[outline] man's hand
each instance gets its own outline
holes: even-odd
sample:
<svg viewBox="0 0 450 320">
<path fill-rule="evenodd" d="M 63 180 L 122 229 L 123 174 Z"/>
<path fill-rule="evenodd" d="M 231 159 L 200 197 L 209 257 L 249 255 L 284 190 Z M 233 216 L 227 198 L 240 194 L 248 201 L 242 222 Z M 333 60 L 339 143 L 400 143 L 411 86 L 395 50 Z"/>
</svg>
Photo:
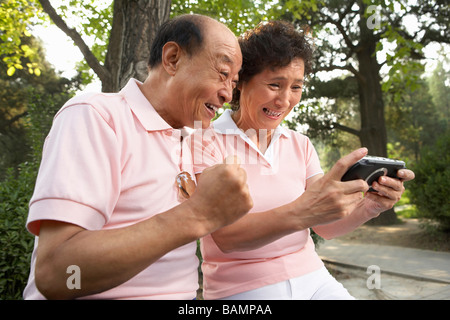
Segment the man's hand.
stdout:
<svg viewBox="0 0 450 320">
<path fill-rule="evenodd" d="M 190 200 L 196 209 L 194 211 L 200 221 L 204 223 L 205 227 L 205 235 L 234 222 L 246 214 L 253 206 L 253 202 L 250 195 L 247 183 L 247 176 L 245 170 L 241 168 L 239 159 L 234 156 L 225 159 L 223 163 L 211 167 L 204 170 L 201 175 L 197 176 L 198 182 L 196 190 Z"/>
</svg>

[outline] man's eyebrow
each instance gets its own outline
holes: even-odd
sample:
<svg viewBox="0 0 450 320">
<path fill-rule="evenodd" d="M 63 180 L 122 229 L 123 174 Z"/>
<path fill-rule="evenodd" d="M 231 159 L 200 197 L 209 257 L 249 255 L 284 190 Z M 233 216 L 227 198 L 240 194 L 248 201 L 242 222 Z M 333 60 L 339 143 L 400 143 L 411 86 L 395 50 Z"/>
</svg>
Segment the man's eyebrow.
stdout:
<svg viewBox="0 0 450 320">
<path fill-rule="evenodd" d="M 233 60 L 227 55 L 225 54 L 221 56 L 221 61 L 228 64 L 232 64 L 233 62 Z"/>
</svg>

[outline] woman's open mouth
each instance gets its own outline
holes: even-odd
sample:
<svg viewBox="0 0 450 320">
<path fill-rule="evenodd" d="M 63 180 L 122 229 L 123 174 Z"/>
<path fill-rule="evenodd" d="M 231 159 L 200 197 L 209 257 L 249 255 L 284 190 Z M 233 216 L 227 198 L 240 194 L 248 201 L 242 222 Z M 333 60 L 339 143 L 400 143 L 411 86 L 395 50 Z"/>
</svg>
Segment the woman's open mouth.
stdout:
<svg viewBox="0 0 450 320">
<path fill-rule="evenodd" d="M 266 116 L 274 120 L 278 120 L 283 113 L 282 112 L 278 112 L 271 110 L 267 108 L 263 108 L 263 112 L 264 112 Z"/>
</svg>

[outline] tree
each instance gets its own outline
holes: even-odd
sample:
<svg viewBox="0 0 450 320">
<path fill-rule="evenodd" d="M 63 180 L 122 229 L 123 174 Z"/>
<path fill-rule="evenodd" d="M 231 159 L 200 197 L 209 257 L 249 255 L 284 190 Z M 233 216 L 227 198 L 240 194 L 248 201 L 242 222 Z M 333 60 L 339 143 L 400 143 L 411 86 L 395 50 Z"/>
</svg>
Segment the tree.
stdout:
<svg viewBox="0 0 450 320">
<path fill-rule="evenodd" d="M 79 31 L 69 27 L 63 18 L 64 13 L 58 14 L 48 0 L 39 0 L 42 7 L 56 25 L 69 36 L 80 50 L 89 66 L 99 78 L 102 84 L 102 91 L 109 92 L 117 92 L 124 86 L 131 77 L 144 81 L 147 75 L 147 65 L 151 41 L 154 37 L 158 26 L 169 18 L 171 0 L 115 0 L 112 5 L 112 17 L 106 14 L 111 11 L 111 6 L 98 10 L 93 1 L 71 1 L 76 5 L 84 8 L 82 16 L 87 21 L 83 24 L 83 29 L 86 34 L 95 34 L 97 38 L 104 39 L 109 32 L 108 39 L 103 45 L 108 50 L 95 52 L 91 50 L 83 39 Z M 100 57 L 104 54 L 104 64 Z M 105 28 L 97 28 L 101 25 Z"/>
<path fill-rule="evenodd" d="M 425 146 L 429 146 L 434 145 L 439 137 L 445 133 L 448 127 L 449 121 L 448 111 L 449 105 L 446 98 L 450 98 L 450 83 L 445 84 L 448 77 L 440 61 L 430 77 L 426 78 L 426 74 L 418 74 L 417 88 L 414 90 L 405 86 L 405 82 L 397 82 L 390 87 L 386 94 L 386 111 L 389 137 L 389 142 L 393 144 L 397 144 L 396 148 L 397 156 L 401 155 L 402 159 L 406 160 L 410 159 L 409 163 L 416 162 L 420 160 L 421 149 Z M 402 95 L 397 94 L 402 91 Z"/>
<path fill-rule="evenodd" d="M 93 76 L 92 72 L 99 78 L 102 84 L 102 91 L 114 92 L 120 90 L 131 77 L 143 81 L 147 74 L 147 64 L 150 44 L 159 25 L 168 19 L 170 14 L 174 16 L 185 13 L 196 13 L 209 15 L 227 24 L 237 35 L 265 18 L 268 0 L 259 1 L 258 3 L 248 0 L 239 1 L 229 0 L 195 1 L 191 0 L 91 0 L 87 1 L 73 0 L 67 5 L 60 5 L 57 9 L 47 0 L 4 0 L 10 5 L 0 7 L 0 18 L 3 10 L 5 16 L 12 16 L 8 30 L 17 30 L 13 33 L 16 39 L 30 34 L 27 26 L 51 19 L 53 23 L 70 37 L 82 53 L 85 60 L 79 68 L 83 71 L 86 84 L 92 81 Z M 9 47 L 5 48 L 0 47 L 0 52 L 14 52 L 15 64 L 10 65 L 21 68 L 23 64 L 19 59 L 25 56 L 25 52 L 18 52 L 17 48 L 20 42 L 14 40 Z M 32 21 L 34 16 L 40 17 L 40 21 Z M 77 21 L 76 25 L 70 25 L 69 21 Z M 89 38 L 94 43 L 89 47 Z M 10 33 L 4 37 L 11 39 Z M 32 51 L 27 53 L 32 56 Z"/>
<path fill-rule="evenodd" d="M 350 1 L 326 0 L 301 1 L 287 0 L 282 2 L 285 18 L 293 20 L 299 25 L 306 24 L 310 25 L 317 36 L 317 65 L 314 72 L 327 71 L 346 71 L 344 82 L 356 83 L 356 96 L 359 101 L 359 126 L 350 126 L 334 121 L 335 117 L 328 117 L 329 121 L 324 122 L 331 129 L 342 130 L 358 136 L 362 145 L 367 147 L 372 155 L 387 156 L 387 137 L 383 89 L 387 90 L 394 82 L 405 81 L 410 87 L 415 85 L 417 72 L 409 73 L 422 67 L 417 61 L 423 58 L 422 48 L 431 42 L 449 43 L 448 33 L 449 19 L 449 8 L 445 1 L 418 0 L 414 5 L 403 0 L 385 1 L 354 0 Z M 332 95 L 336 88 L 336 82 L 334 78 L 322 86 L 324 96 Z M 395 213 L 391 210 L 375 220 L 379 223 L 391 223 L 396 220 Z M 384 60 L 379 54 L 384 46 L 395 47 L 388 51 Z M 381 72 L 384 65 L 389 72 L 384 80 Z M 412 28 L 407 21 L 416 21 L 417 27 Z M 326 93 L 326 89 L 334 89 L 334 91 Z"/>
<path fill-rule="evenodd" d="M 35 72 L 30 73 L 28 68 L 17 68 L 12 75 L 7 75 L 8 63 L 3 59 L 6 55 L 0 55 L 0 180 L 3 178 L 7 168 L 13 167 L 17 167 L 20 163 L 31 160 L 31 149 L 33 145 L 30 140 L 30 122 L 28 116 L 30 112 L 29 108 L 34 96 L 38 95 L 43 96 L 51 96 L 55 102 L 59 104 L 59 107 L 69 98 L 78 87 L 79 81 L 78 76 L 71 80 L 60 77 L 45 59 L 44 49 L 39 41 L 32 36 L 25 37 L 20 40 L 21 45 L 26 45 L 38 55 L 32 59 L 39 65 L 40 74 L 37 77 Z M 53 117 L 56 109 L 52 113 L 48 113 L 48 106 L 42 105 L 37 111 L 48 117 Z M 22 63 L 26 66 L 30 63 L 29 57 L 21 58 Z M 42 133 L 46 134 L 48 130 Z"/>
<path fill-rule="evenodd" d="M 447 126 L 450 120 L 450 71 L 444 69 L 443 60 L 448 64 L 450 63 L 450 58 L 442 53 L 440 57 L 441 60 L 438 62 L 437 66 L 432 75 L 428 80 L 429 85 L 430 89 L 430 93 L 432 96 L 432 100 L 436 107 L 440 118 L 446 122 Z"/>
<path fill-rule="evenodd" d="M 450 169 L 448 165 L 450 161 L 450 128 L 447 132 L 442 134 L 436 142 L 437 143 L 424 147 L 421 151 L 421 159 L 415 164 L 414 169 L 416 173 L 416 178 L 411 185 L 411 198 L 418 208 L 421 216 L 427 218 L 433 219 L 439 223 L 439 227 L 446 233 L 450 233 L 450 203 L 448 200 L 448 194 L 450 191 Z"/>
</svg>

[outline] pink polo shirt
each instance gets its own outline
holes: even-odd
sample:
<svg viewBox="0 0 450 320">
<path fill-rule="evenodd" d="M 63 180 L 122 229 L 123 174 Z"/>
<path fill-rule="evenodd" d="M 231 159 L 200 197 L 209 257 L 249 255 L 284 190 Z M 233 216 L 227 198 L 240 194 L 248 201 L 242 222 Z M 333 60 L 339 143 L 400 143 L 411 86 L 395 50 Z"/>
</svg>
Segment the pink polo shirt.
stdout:
<svg viewBox="0 0 450 320">
<path fill-rule="evenodd" d="M 203 131 L 199 130 L 189 137 L 195 172 L 199 173 L 207 167 L 222 162 L 225 157 L 236 154 L 241 160 L 241 165 L 247 172 L 248 184 L 254 205 L 249 214 L 266 211 L 286 204 L 296 199 L 304 192 L 307 179 L 322 172 L 316 151 L 308 138 L 294 131 L 278 127 L 267 150 L 262 154 L 250 139 L 236 125 L 232 119 L 230 110 L 226 110 L 213 124 L 209 129 Z M 317 254 L 308 229 L 288 235 L 258 249 L 241 252 L 224 253 L 219 249 L 210 235 L 201 240 L 202 255 L 204 260 L 202 266 L 204 281 L 203 293 L 205 299 L 217 299 L 303 275 L 322 268 L 323 264 Z"/>
<path fill-rule="evenodd" d="M 53 125 L 45 142 L 42 161 L 30 206 L 27 229 L 38 237 L 41 220 L 57 220 L 77 225 L 89 230 L 101 230 L 125 227 L 150 218 L 179 204 L 174 179 L 181 169 L 192 172 L 192 167 L 181 168 L 182 162 L 189 165 L 190 161 L 182 161 L 182 157 L 191 156 L 188 152 L 181 153 L 181 130 L 173 129 L 161 118 L 138 88 L 139 82 L 132 79 L 119 94 L 93 93 L 74 98 L 67 102 L 55 117 Z M 194 299 L 198 285 L 198 260 L 195 254 L 197 245 L 193 242 L 170 252 L 128 281 L 110 290 L 86 298 L 111 299 Z M 35 286 L 34 271 L 36 255 L 33 251 L 30 279 L 24 293 L 25 299 L 44 299 Z"/>
</svg>

